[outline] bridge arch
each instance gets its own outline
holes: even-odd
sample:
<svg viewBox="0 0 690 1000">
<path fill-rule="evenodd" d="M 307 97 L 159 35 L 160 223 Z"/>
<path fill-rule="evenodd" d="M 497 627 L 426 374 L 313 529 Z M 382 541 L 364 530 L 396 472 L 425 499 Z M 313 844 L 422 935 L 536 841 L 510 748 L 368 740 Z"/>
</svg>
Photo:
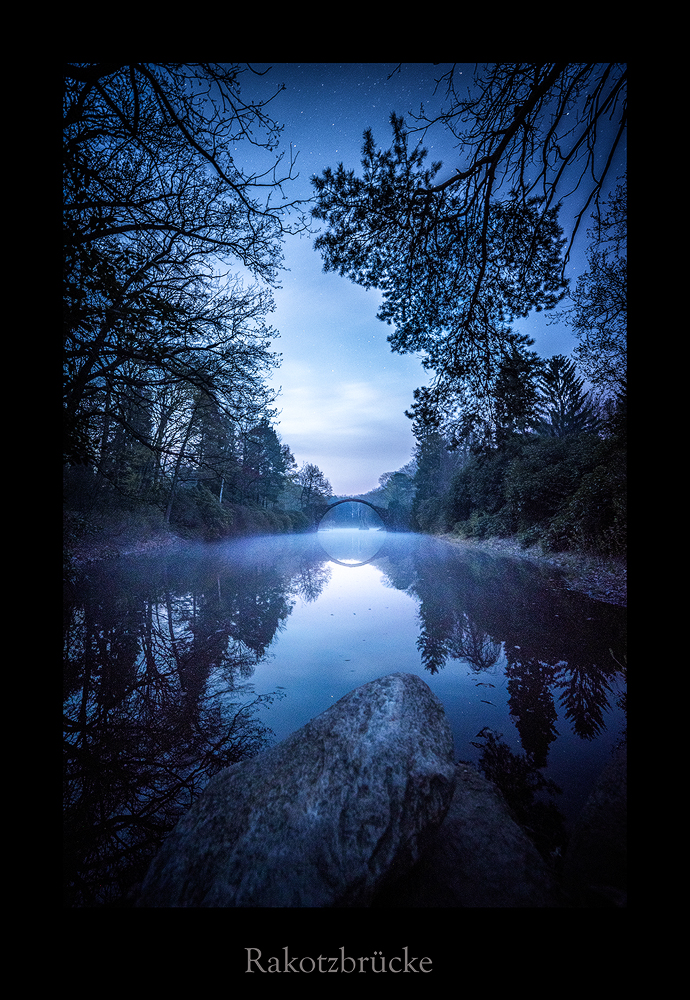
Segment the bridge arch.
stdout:
<svg viewBox="0 0 690 1000">
<path fill-rule="evenodd" d="M 315 520 L 315 526 L 317 529 L 321 521 L 329 511 L 342 504 L 347 503 L 359 503 L 367 506 L 374 510 L 380 517 L 385 527 L 389 527 L 388 511 L 375 505 L 368 501 L 353 497 L 338 500 L 333 503 L 329 504 L 316 513 Z"/>
</svg>

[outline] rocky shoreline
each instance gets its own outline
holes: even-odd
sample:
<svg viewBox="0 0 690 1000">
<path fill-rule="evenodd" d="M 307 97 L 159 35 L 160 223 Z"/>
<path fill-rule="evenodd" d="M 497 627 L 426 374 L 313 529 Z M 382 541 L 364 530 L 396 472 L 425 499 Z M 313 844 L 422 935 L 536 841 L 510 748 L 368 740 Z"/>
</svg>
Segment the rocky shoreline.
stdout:
<svg viewBox="0 0 690 1000">
<path fill-rule="evenodd" d="M 437 534 L 439 538 L 452 544 L 497 554 L 526 559 L 539 564 L 552 566 L 563 574 L 563 585 L 568 589 L 584 593 L 593 599 L 627 608 L 627 562 L 623 559 L 606 558 L 579 552 L 543 553 L 538 544 L 524 549 L 516 538 L 491 538 L 483 540 L 467 539 L 450 534 Z"/>
</svg>

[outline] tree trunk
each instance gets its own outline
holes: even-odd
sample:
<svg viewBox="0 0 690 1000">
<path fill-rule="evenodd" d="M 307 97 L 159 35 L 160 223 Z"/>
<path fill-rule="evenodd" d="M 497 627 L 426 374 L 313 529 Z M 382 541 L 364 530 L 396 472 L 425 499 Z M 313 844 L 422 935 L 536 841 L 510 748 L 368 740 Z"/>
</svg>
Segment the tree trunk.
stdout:
<svg viewBox="0 0 690 1000">
<path fill-rule="evenodd" d="M 180 467 L 186 446 L 189 438 L 199 405 L 199 399 L 194 407 L 175 466 L 165 517 L 165 523 L 168 527 L 170 518 L 174 496 L 178 480 Z"/>
</svg>

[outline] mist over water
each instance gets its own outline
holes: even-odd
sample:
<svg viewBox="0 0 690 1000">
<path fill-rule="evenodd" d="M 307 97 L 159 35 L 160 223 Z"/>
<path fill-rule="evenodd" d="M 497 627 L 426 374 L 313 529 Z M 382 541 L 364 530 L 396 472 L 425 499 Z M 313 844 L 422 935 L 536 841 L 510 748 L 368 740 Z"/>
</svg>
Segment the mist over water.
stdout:
<svg viewBox="0 0 690 1000">
<path fill-rule="evenodd" d="M 472 761 L 497 783 L 523 823 L 536 830 L 539 849 L 558 851 L 603 766 L 625 734 L 625 610 L 564 590 L 556 571 L 510 557 L 494 556 L 424 536 L 370 530 L 333 529 L 302 536 L 273 536 L 191 547 L 182 553 L 134 558 L 90 567 L 67 595 L 65 678 L 66 829 L 73 865 L 70 905 L 112 905 L 145 868 L 161 840 L 216 771 L 290 734 L 357 686 L 392 672 L 412 672 L 423 678 L 443 702 L 452 729 L 456 759 Z M 121 815 L 116 839 L 103 816 Z M 125 842 L 130 860 L 115 863 Z"/>
</svg>

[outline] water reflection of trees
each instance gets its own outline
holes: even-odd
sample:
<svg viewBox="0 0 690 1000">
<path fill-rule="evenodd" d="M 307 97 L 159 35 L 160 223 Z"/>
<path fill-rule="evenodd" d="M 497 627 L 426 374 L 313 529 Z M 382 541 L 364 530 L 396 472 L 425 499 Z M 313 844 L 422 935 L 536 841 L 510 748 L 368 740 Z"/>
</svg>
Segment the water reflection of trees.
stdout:
<svg viewBox="0 0 690 1000">
<path fill-rule="evenodd" d="M 605 729 L 604 715 L 609 706 L 611 690 L 610 679 L 616 671 L 593 663 L 586 670 L 576 666 L 557 672 L 557 685 L 563 689 L 559 700 L 564 709 L 565 715 L 571 722 L 575 733 L 583 739 L 592 739 Z"/>
<path fill-rule="evenodd" d="M 386 559 L 375 564 L 385 573 L 390 585 L 405 591 L 419 599 L 419 633 L 417 644 L 424 667 L 435 674 L 450 661 L 461 661 L 477 673 L 495 667 L 505 649 L 510 711 L 524 744 L 540 760 L 545 760 L 549 745 L 556 737 L 556 697 L 576 735 L 589 739 L 601 731 L 610 700 L 612 678 L 619 672 L 618 663 L 625 661 L 625 616 L 621 609 L 589 600 L 583 595 L 558 588 L 552 576 L 521 560 L 495 559 L 484 553 L 466 550 L 419 538 L 412 557 L 409 541 L 394 535 L 386 545 Z M 611 641 L 617 644 L 618 654 L 611 652 Z"/>
<path fill-rule="evenodd" d="M 524 751 L 517 755 L 489 727 L 482 730 L 471 744 L 480 749 L 479 767 L 495 782 L 545 855 L 563 844 L 563 821 L 554 799 L 558 789 L 541 774 L 548 762 L 549 747 L 558 737 L 558 706 L 576 736 L 589 741 L 605 729 L 605 716 L 610 706 L 613 682 L 625 660 L 625 613 L 620 609 L 599 603 L 559 587 L 551 574 L 521 560 L 495 559 L 486 553 L 465 550 L 420 537 L 412 550 L 409 543 L 393 537 L 386 548 L 386 560 L 376 563 L 392 585 L 419 599 L 419 633 L 417 644 L 424 667 L 433 675 L 450 663 L 461 663 L 477 674 L 495 668 L 504 653 L 509 711 Z"/>
<path fill-rule="evenodd" d="M 509 696 L 508 706 L 510 715 L 514 721 L 523 747 L 537 767 L 546 767 L 549 744 L 558 738 L 556 726 L 557 715 L 552 692 L 555 674 L 555 668 L 534 658 L 518 657 L 515 648 L 507 650 L 506 676 Z"/>
<path fill-rule="evenodd" d="M 420 631 L 417 643 L 423 665 L 432 674 L 436 674 L 445 664 L 448 659 L 463 660 L 474 670 L 479 672 L 491 669 L 499 659 L 502 649 L 501 643 L 495 641 L 464 613 L 449 612 L 447 608 L 440 609 L 436 606 L 425 606 L 423 602 L 419 609 Z"/>
<path fill-rule="evenodd" d="M 564 821 L 554 799 L 562 790 L 540 772 L 541 765 L 531 752 L 515 753 L 502 740 L 502 735 L 485 726 L 470 743 L 481 751 L 478 765 L 487 778 L 499 788 L 518 822 L 530 835 L 532 840 L 545 858 L 554 858 L 562 853 L 566 842 Z"/>
<path fill-rule="evenodd" d="M 64 778 L 65 905 L 72 906 L 124 905 L 130 891 L 141 879 L 163 839 L 213 775 L 222 768 L 259 752 L 270 742 L 271 732 L 256 717 L 259 705 L 274 695 L 255 695 L 247 682 L 292 610 L 295 594 L 314 601 L 329 576 L 317 551 L 286 552 L 279 558 L 212 559 L 208 556 L 142 560 L 89 570 L 88 577 L 70 586 L 65 600 L 64 743 Z"/>
<path fill-rule="evenodd" d="M 65 603 L 64 746 L 66 901 L 71 906 L 117 905 L 141 878 L 163 838 L 216 771 L 263 749 L 272 735 L 258 720 L 259 697 L 249 686 L 256 664 L 268 655 L 275 635 L 285 627 L 296 599 L 315 601 L 330 578 L 328 558 L 314 536 L 216 547 L 179 558 L 147 558 L 92 568 L 69 589 Z M 625 661 L 625 615 L 619 610 L 555 588 L 551 578 L 518 561 L 494 560 L 480 553 L 468 554 L 427 538 L 389 535 L 375 563 L 389 585 L 419 600 L 418 652 L 430 674 L 460 664 L 474 674 L 505 669 L 509 711 L 520 737 L 523 754 L 515 754 L 495 735 L 483 730 L 479 764 L 498 785 L 529 828 L 558 834 L 558 814 L 551 787 L 541 773 L 554 738 L 559 707 L 575 735 L 590 740 L 604 729 L 609 702 Z"/>
</svg>

